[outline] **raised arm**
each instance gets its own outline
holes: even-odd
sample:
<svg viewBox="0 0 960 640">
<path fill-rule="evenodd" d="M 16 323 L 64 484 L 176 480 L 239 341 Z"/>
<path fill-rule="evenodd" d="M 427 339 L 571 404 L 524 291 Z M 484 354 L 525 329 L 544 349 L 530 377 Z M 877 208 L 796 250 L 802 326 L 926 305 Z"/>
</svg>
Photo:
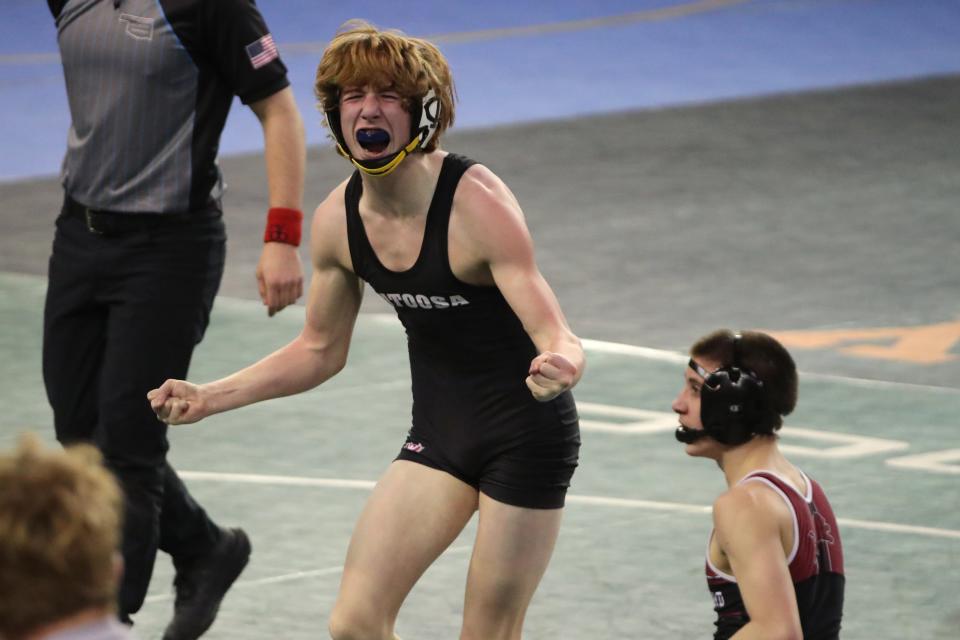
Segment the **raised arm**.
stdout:
<svg viewBox="0 0 960 640">
<path fill-rule="evenodd" d="M 305 140 L 303 123 L 291 89 L 288 87 L 262 100 L 252 103 L 250 107 L 260 121 L 263 131 L 265 148 L 264 153 L 269 195 L 269 207 L 300 211 L 302 207 L 302 197 L 305 168 Z M 299 299 L 303 291 L 303 274 L 298 251 L 295 245 L 282 242 L 265 242 L 256 271 L 259 293 L 271 316 Z"/>
<path fill-rule="evenodd" d="M 770 490 L 754 482 L 732 488 L 718 499 L 714 506 L 714 519 L 718 543 L 730 562 L 733 574 L 736 578 L 750 621 L 733 636 L 736 640 L 802 640 L 802 632 L 795 592 L 786 559 L 782 534 L 783 527 L 788 526 L 792 532 L 792 517 L 784 501 Z"/>
<path fill-rule="evenodd" d="M 477 164 L 468 171 L 458 190 L 455 203 L 464 237 L 464 244 L 470 247 L 478 260 L 487 264 L 494 282 L 518 317 L 540 353 L 531 363 L 527 385 L 538 400 L 547 401 L 575 385 L 582 375 L 585 365 L 585 357 L 580 341 L 568 325 L 555 294 L 542 275 L 535 261 L 533 243 L 517 200 L 503 182 L 485 167 Z"/>
<path fill-rule="evenodd" d="M 342 193 L 341 187 L 316 210 L 311 232 L 311 247 L 313 272 L 308 294 L 305 326 L 296 339 L 254 364 L 220 380 L 200 385 L 178 380 L 168 380 L 160 388 L 150 391 L 147 396 L 159 419 L 172 425 L 195 422 L 207 416 L 268 399 L 295 394 L 315 387 L 339 372 L 346 363 L 350 340 L 362 297 L 362 282 L 344 266 L 347 255 Z"/>
</svg>

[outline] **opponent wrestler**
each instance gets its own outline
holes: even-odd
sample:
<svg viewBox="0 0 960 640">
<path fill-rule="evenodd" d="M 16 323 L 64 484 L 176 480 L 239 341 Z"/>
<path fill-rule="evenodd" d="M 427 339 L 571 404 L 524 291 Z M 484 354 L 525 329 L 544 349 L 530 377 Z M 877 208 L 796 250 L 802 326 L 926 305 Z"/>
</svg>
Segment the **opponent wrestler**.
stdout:
<svg viewBox="0 0 960 640">
<path fill-rule="evenodd" d="M 733 333 L 722 329 L 699 339 L 692 348 L 682 390 L 671 406 L 681 421 L 675 437 L 686 445 L 687 455 L 714 459 L 724 474 L 729 488 L 716 499 L 713 509 L 714 528 L 710 536 L 706 557 L 707 580 L 717 615 L 715 640 L 733 638 L 831 640 L 839 637 L 845 584 L 841 538 L 833 512 L 822 487 L 787 460 L 778 448 L 778 430 L 797 402 L 798 377 L 794 361 L 782 345 L 770 336 L 759 332 Z"/>
</svg>

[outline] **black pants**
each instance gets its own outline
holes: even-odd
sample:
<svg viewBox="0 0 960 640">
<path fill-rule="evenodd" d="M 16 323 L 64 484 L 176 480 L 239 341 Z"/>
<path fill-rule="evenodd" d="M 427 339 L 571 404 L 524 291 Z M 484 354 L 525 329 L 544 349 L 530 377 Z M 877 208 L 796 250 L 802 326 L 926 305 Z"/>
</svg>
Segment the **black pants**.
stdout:
<svg viewBox="0 0 960 640">
<path fill-rule="evenodd" d="M 167 427 L 155 418 L 145 394 L 168 378 L 185 378 L 193 349 L 202 338 L 223 272 L 226 240 L 223 222 L 218 214 L 197 216 L 196 220 L 154 228 L 138 228 L 102 235 L 90 231 L 81 216 L 63 214 L 57 219 L 44 317 L 43 374 L 48 398 L 53 409 L 57 439 L 64 445 L 79 441 L 95 443 L 119 481 L 127 498 L 122 553 L 126 564 L 119 594 L 119 613 L 124 617 L 140 609 L 148 588 L 158 547 L 180 560 L 205 554 L 218 540 L 219 529 L 190 495 L 167 461 Z"/>
</svg>

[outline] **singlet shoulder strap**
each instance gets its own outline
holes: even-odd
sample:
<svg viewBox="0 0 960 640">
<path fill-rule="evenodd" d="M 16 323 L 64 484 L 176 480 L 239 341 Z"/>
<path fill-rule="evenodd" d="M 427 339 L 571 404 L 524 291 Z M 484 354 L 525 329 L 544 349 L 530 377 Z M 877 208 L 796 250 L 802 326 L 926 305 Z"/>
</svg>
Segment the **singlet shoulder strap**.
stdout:
<svg viewBox="0 0 960 640">
<path fill-rule="evenodd" d="M 348 242 L 354 272 L 357 276 L 365 279 L 369 264 L 370 257 L 367 252 L 372 251 L 366 236 L 366 232 L 359 214 L 359 201 L 362 194 L 362 179 L 358 170 L 353 173 L 346 186 L 344 195 Z"/>
<path fill-rule="evenodd" d="M 452 200 L 456 187 L 463 175 L 469 168 L 477 163 L 473 160 L 462 155 L 450 153 L 445 157 L 438 182 L 437 189 L 437 193 L 448 195 L 449 199 L 445 204 L 452 204 Z"/>
<path fill-rule="evenodd" d="M 450 215 L 456 189 L 464 173 L 472 166 L 477 163 L 473 160 L 457 154 L 450 153 L 444 159 L 428 215 L 425 244 L 437 248 L 442 256 L 442 260 L 449 266 L 449 262 L 447 242 Z"/>
<path fill-rule="evenodd" d="M 797 469 L 801 476 L 806 486 L 802 489 L 796 486 L 786 478 L 778 473 L 771 470 L 763 469 L 750 472 L 739 481 L 741 483 L 760 478 L 766 479 L 776 484 L 786 491 L 793 495 L 800 497 L 805 502 L 810 502 L 812 499 L 812 482 L 809 477 L 804 474 L 802 470 Z"/>
</svg>

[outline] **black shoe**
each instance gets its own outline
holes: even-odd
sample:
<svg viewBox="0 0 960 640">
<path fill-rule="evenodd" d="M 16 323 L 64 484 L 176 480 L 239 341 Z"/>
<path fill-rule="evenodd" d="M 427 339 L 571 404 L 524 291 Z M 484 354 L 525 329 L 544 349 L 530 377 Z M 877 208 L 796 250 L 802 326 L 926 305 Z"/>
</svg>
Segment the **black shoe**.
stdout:
<svg viewBox="0 0 960 640">
<path fill-rule="evenodd" d="M 174 615 L 163 636 L 163 640 L 196 640 L 212 625 L 225 594 L 247 564 L 251 551 L 250 541 L 242 529 L 222 529 L 222 538 L 210 553 L 190 563 L 177 567 L 174 583 L 175 592 Z"/>
</svg>

